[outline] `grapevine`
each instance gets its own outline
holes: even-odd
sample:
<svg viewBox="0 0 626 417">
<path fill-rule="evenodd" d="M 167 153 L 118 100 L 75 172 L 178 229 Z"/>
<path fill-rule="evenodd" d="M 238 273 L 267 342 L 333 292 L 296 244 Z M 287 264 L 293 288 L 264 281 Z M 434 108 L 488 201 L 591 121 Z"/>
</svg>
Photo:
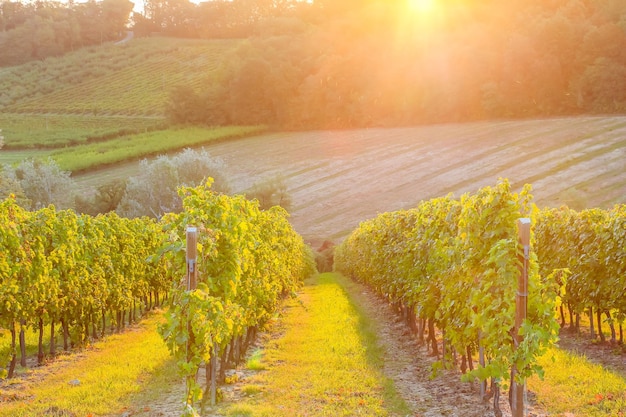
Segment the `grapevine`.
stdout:
<svg viewBox="0 0 626 417">
<path fill-rule="evenodd" d="M 277 308 L 280 297 L 293 293 L 314 270 L 313 255 L 300 236 L 291 228 L 285 211 L 278 206 L 264 212 L 259 209 L 258 202 L 246 200 L 243 196 L 230 196 L 218 194 L 210 190 L 210 181 L 198 187 L 180 189 L 184 210 L 180 215 L 170 215 L 163 218 L 168 240 L 161 252 L 172 264 L 181 279 L 175 281 L 166 323 L 160 330 L 170 350 L 177 360 L 180 370 L 187 382 L 184 415 L 195 415 L 197 403 L 206 397 L 195 377 L 203 362 L 207 370 L 207 390 L 211 384 L 209 380 L 217 371 L 216 360 L 220 359 L 220 379 L 224 378 L 224 371 L 231 353 L 237 350 L 242 354 L 246 344 L 257 329 L 269 320 Z M 197 245 L 198 259 L 196 265 L 199 274 L 197 289 L 188 289 L 184 280 L 186 264 L 183 247 L 186 228 L 191 225 L 200 229 Z"/>
<path fill-rule="evenodd" d="M 532 374 L 542 372 L 535 360 L 555 341 L 558 327 L 554 314 L 559 289 L 539 275 L 536 253 L 532 252 L 529 262 L 529 286 L 532 293 L 528 302 L 528 317 L 522 325 L 523 342 L 517 347 L 514 342 L 514 317 L 519 255 L 521 248 L 518 243 L 516 222 L 519 217 L 529 217 L 535 221 L 536 214 L 528 186 L 519 193 L 512 193 L 508 181 L 504 180 L 495 187 L 486 187 L 472 195 L 466 194 L 458 200 L 448 197 L 422 202 L 416 209 L 383 214 L 372 220 L 363 223 L 338 248 L 335 255 L 335 268 L 370 285 L 419 323 L 421 334 L 427 321 L 433 352 L 440 353 L 433 333 L 436 326 L 444 335 L 443 361 L 438 366 L 450 366 L 456 351 L 463 356 L 465 379 L 492 380 L 506 386 L 510 383 L 510 369 L 516 365 L 518 383 Z M 473 355 L 479 347 L 487 360 L 474 366 Z"/>
</svg>

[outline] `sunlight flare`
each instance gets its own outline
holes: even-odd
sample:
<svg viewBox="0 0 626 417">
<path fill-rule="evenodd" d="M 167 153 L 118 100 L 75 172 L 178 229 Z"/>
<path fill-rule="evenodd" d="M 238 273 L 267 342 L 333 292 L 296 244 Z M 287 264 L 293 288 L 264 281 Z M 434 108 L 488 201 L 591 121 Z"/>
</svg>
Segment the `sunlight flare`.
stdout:
<svg viewBox="0 0 626 417">
<path fill-rule="evenodd" d="M 407 0 L 409 9 L 414 13 L 425 14 L 431 13 L 435 9 L 437 4 L 436 0 Z"/>
</svg>

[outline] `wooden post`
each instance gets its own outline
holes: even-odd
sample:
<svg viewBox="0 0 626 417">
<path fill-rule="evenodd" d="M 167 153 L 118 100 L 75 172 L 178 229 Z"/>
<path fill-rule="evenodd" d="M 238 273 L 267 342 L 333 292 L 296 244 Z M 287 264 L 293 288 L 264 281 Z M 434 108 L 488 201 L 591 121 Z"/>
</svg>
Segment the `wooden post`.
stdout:
<svg viewBox="0 0 626 417">
<path fill-rule="evenodd" d="M 213 345 L 213 351 L 211 357 L 211 375 L 210 396 L 211 406 L 215 406 L 217 401 L 217 385 L 218 353 L 219 355 L 218 349 L 216 345 Z"/>
<path fill-rule="evenodd" d="M 478 339 L 479 353 L 479 364 L 483 369 L 486 365 L 486 364 L 484 352 L 484 348 L 482 344 L 481 337 L 481 332 L 479 331 Z M 488 381 L 484 380 L 480 382 L 480 398 L 484 401 L 486 397 L 487 382 Z"/>
<path fill-rule="evenodd" d="M 523 248 L 523 253 L 519 255 L 519 265 L 520 272 L 518 280 L 518 287 L 516 299 L 516 310 L 514 340 L 515 346 L 517 349 L 523 339 L 518 333 L 527 315 L 528 285 L 528 265 L 530 246 L 530 232 L 531 220 L 528 218 L 520 218 L 518 221 L 518 235 L 519 241 Z M 525 383 L 519 384 L 514 380 L 517 373 L 515 365 L 511 369 L 511 388 L 510 402 L 512 413 L 512 417 L 524 417 L 524 397 Z"/>
<path fill-rule="evenodd" d="M 187 292 L 196 289 L 197 278 L 196 280 L 197 274 L 196 262 L 197 254 L 197 227 L 188 226 L 186 230 L 186 265 L 187 267 L 186 286 Z M 187 326 L 189 335 L 189 339 L 187 342 L 187 361 L 190 362 L 190 348 L 193 338 L 191 323 L 191 317 L 187 317 Z M 189 391 L 191 382 L 190 381 L 190 375 L 187 378 L 187 400 L 186 398 L 187 405 L 191 405 Z"/>
<path fill-rule="evenodd" d="M 188 226 L 186 230 L 187 252 L 186 258 L 187 268 L 187 289 L 192 290 L 196 288 L 197 284 L 197 269 L 196 265 L 197 253 L 197 227 Z"/>
</svg>

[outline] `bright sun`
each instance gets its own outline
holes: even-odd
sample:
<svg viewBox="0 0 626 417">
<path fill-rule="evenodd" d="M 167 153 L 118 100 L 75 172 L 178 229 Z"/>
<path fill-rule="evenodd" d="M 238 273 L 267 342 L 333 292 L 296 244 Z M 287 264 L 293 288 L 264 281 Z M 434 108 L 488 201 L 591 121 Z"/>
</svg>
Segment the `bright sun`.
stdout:
<svg viewBox="0 0 626 417">
<path fill-rule="evenodd" d="M 408 5 L 410 10 L 416 13 L 423 14 L 427 14 L 431 12 L 435 9 L 436 5 L 436 0 L 408 0 Z"/>
</svg>

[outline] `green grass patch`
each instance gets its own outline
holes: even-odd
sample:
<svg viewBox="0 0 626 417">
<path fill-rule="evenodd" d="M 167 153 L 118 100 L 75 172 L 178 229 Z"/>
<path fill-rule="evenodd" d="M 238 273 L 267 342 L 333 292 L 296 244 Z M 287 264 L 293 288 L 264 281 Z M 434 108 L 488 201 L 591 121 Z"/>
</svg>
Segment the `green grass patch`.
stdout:
<svg viewBox="0 0 626 417">
<path fill-rule="evenodd" d="M 262 361 L 263 351 L 259 349 L 257 349 L 252 353 L 250 357 L 247 361 L 246 364 L 246 368 L 250 369 L 251 370 L 265 370 L 266 368 L 265 364 Z"/>
<path fill-rule="evenodd" d="M 90 141 L 101 141 L 125 135 L 155 130 L 164 127 L 165 119 L 158 118 L 136 117 L 89 116 L 69 115 L 29 115 L 0 113 L 0 127 L 5 144 L 4 150 L 11 149 L 56 148 L 86 143 Z"/>
<path fill-rule="evenodd" d="M 0 152 L 0 164 L 16 165 L 23 160 L 28 158 L 45 160 L 51 154 L 52 150 L 20 150 L 18 151 L 1 149 Z"/>
<path fill-rule="evenodd" d="M 557 348 L 553 348 L 540 358 L 539 362 L 544 367 L 545 373 L 544 381 L 534 377 L 528 380 L 528 388 L 536 394 L 538 403 L 552 415 L 566 415 L 593 417 L 620 416 L 626 415 L 626 379 L 622 376 L 607 370 L 601 366 L 592 363 L 583 356 L 568 352 Z"/>
<path fill-rule="evenodd" d="M 241 391 L 246 395 L 251 396 L 249 395 L 254 395 L 259 393 L 262 392 L 262 387 L 258 385 L 251 384 L 247 384 L 242 387 Z"/>
<path fill-rule="evenodd" d="M 391 382 L 381 372 L 382 359 L 380 350 L 376 345 L 376 337 L 369 318 L 362 316 L 341 286 L 347 282 L 337 274 L 322 274 L 306 285 L 298 300 L 290 300 L 280 324 L 283 334 L 266 345 L 262 357 L 268 369 L 248 379 L 249 385 L 262 389 L 259 394 L 245 398 L 236 404 L 225 404 L 223 412 L 230 416 L 295 416 L 299 415 L 318 416 L 384 416 L 407 415 L 411 411 L 396 392 Z"/>
<path fill-rule="evenodd" d="M 157 324 L 162 321 L 162 316 L 154 314 L 123 334 L 113 335 L 76 354 L 62 356 L 47 366 L 33 370 L 27 379 L 13 381 L 9 383 L 19 383 L 19 391 L 5 385 L 0 387 L 0 396 L 15 399 L 8 402 L 3 402 L 0 408 L 0 416 L 12 417 L 41 415 L 47 410 L 60 410 L 80 416 L 118 415 L 132 403 L 144 404 L 161 396 L 178 380 L 176 366 L 156 329 Z"/>
<path fill-rule="evenodd" d="M 74 173 L 86 171 L 122 162 L 135 160 L 201 145 L 221 140 L 237 138 L 262 132 L 265 128 L 261 126 L 229 126 L 215 128 L 193 127 L 183 127 L 132 135 L 114 139 L 104 142 L 81 145 L 57 151 L 50 155 L 63 170 L 70 171 Z"/>
</svg>

